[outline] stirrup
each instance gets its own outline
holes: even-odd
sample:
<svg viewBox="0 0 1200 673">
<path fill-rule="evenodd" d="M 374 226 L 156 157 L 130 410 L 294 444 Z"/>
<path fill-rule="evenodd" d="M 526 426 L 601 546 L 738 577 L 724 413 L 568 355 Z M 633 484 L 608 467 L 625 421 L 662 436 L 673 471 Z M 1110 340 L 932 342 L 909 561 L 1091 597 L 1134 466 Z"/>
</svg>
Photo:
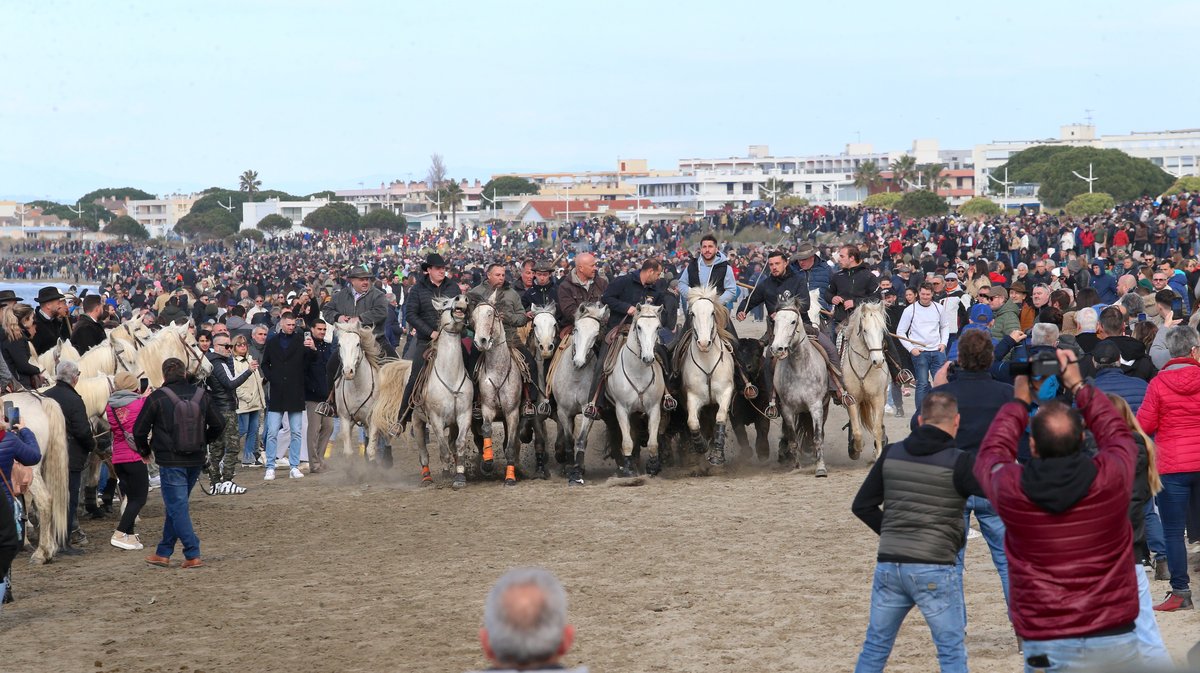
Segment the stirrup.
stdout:
<svg viewBox="0 0 1200 673">
<path fill-rule="evenodd" d="M 535 416 L 535 409 L 533 403 L 527 401 L 522 404 L 522 416 L 527 418 Z"/>
<path fill-rule="evenodd" d="M 548 416 L 551 412 L 551 406 L 548 400 L 544 399 L 538 403 L 537 408 L 537 414 L 539 415 Z"/>
<path fill-rule="evenodd" d="M 587 419 L 595 420 L 600 418 L 600 411 L 598 405 L 589 402 L 584 408 L 582 413 Z"/>
<path fill-rule="evenodd" d="M 676 409 L 678 405 L 678 403 L 674 397 L 669 393 L 664 393 L 662 404 L 663 409 L 667 411 L 672 411 Z"/>
<path fill-rule="evenodd" d="M 847 392 L 842 392 L 840 397 L 843 405 L 847 407 L 852 406 L 857 404 L 857 402 L 853 395 Z"/>
<path fill-rule="evenodd" d="M 758 398 L 759 391 L 757 387 L 752 384 L 747 384 L 743 391 L 743 396 L 748 400 L 752 400 Z"/>
<path fill-rule="evenodd" d="M 482 409 L 480 405 L 476 403 L 472 407 L 472 415 L 473 419 L 478 420 L 482 420 L 483 416 Z"/>
<path fill-rule="evenodd" d="M 901 369 L 897 375 L 897 383 L 901 385 L 908 385 L 915 384 L 915 377 L 911 371 L 907 369 Z"/>
<path fill-rule="evenodd" d="M 329 418 L 333 418 L 337 416 L 337 412 L 335 406 L 327 401 L 322 401 L 317 404 L 315 410 L 318 415 Z"/>
<path fill-rule="evenodd" d="M 776 401 L 772 400 L 768 405 L 764 411 L 764 415 L 770 420 L 774 420 L 779 418 L 779 412 L 778 407 Z"/>
</svg>

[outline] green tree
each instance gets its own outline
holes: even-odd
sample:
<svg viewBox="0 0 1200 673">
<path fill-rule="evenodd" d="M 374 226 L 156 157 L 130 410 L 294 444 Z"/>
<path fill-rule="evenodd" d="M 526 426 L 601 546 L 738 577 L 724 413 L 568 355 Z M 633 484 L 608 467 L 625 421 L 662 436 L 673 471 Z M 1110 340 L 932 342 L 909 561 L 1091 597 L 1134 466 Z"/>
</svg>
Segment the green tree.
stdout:
<svg viewBox="0 0 1200 673">
<path fill-rule="evenodd" d="M 260 230 L 256 228 L 250 228 L 238 232 L 231 237 L 234 241 L 241 240 L 252 239 L 259 242 L 265 240 L 265 234 Z"/>
<path fill-rule="evenodd" d="M 1200 191 L 1200 177 L 1194 176 L 1185 176 L 1177 179 L 1168 189 L 1163 192 L 1165 194 L 1178 194 L 1184 192 L 1194 193 Z"/>
<path fill-rule="evenodd" d="M 452 215 L 452 227 L 457 229 L 456 216 L 458 208 L 462 203 L 465 193 L 459 183 L 449 179 L 445 184 L 441 191 L 442 208 L 449 207 Z"/>
<path fill-rule="evenodd" d="M 932 163 L 919 166 L 917 171 L 919 180 L 923 187 L 935 193 L 939 190 L 949 187 L 949 180 L 941 174 L 947 165 L 940 163 Z"/>
<path fill-rule="evenodd" d="M 319 199 L 323 199 L 331 201 L 335 200 L 336 196 L 334 190 L 325 190 L 321 191 L 318 191 L 303 197 L 303 200 Z"/>
<path fill-rule="evenodd" d="M 117 236 L 123 239 L 129 239 L 146 240 L 150 238 L 149 232 L 143 225 L 133 218 L 127 215 L 123 215 L 116 218 L 103 229 L 103 233 Z"/>
<path fill-rule="evenodd" d="M 123 200 L 127 198 L 133 200 L 151 200 L 156 199 L 156 196 L 142 190 L 130 187 L 124 187 L 122 188 L 104 188 L 92 191 L 80 197 L 79 201 L 83 203 L 91 203 L 98 199 L 112 199 Z"/>
<path fill-rule="evenodd" d="M 273 234 L 280 233 L 289 230 L 293 227 L 293 222 L 289 219 L 278 214 L 269 214 L 259 221 L 256 228 L 264 232 L 268 232 Z"/>
<path fill-rule="evenodd" d="M 57 216 L 61 220 L 68 223 L 75 228 L 93 232 L 99 230 L 102 222 L 106 223 L 114 218 L 113 213 L 95 203 L 87 202 L 80 202 L 76 204 L 66 205 L 44 200 L 36 200 L 25 205 L 41 209 L 43 214 Z M 73 208 L 80 210 L 77 214 Z"/>
<path fill-rule="evenodd" d="M 1049 208 L 1061 208 L 1075 196 L 1089 192 L 1088 183 L 1076 176 L 1075 172 L 1087 176 L 1089 163 L 1096 181 L 1092 185 L 1092 191 L 1110 194 L 1117 202 L 1127 202 L 1145 195 L 1159 195 L 1176 180 L 1147 159 L 1135 158 L 1117 149 L 1100 149 L 1091 147 L 1041 146 L 1028 149 L 1012 156 L 1008 162 L 991 173 L 1001 176 L 1007 166 L 1010 182 L 1039 184 L 1038 199 Z"/>
<path fill-rule="evenodd" d="M 239 219 L 224 209 L 218 207 L 197 213 L 193 211 L 179 220 L 174 228 L 175 232 L 187 239 L 200 239 L 200 240 L 225 238 L 236 233 L 239 227 Z"/>
<path fill-rule="evenodd" d="M 759 198 L 766 201 L 777 203 L 778 199 L 791 193 L 792 189 L 792 185 L 776 178 L 769 178 L 766 183 L 759 188 Z"/>
<path fill-rule="evenodd" d="M 959 207 L 959 214 L 965 217 L 988 217 L 1001 215 L 1004 211 L 999 204 L 985 197 L 973 197 Z"/>
<path fill-rule="evenodd" d="M 854 182 L 854 186 L 860 189 L 865 189 L 868 195 L 882 184 L 882 178 L 879 166 L 874 160 L 868 160 L 861 163 L 855 172 Z"/>
<path fill-rule="evenodd" d="M 257 172 L 252 170 L 247 170 L 239 177 L 239 190 L 248 193 L 248 201 L 253 201 L 253 197 L 263 183 L 259 180 Z"/>
<path fill-rule="evenodd" d="M 917 165 L 915 157 L 906 154 L 891 163 L 890 167 L 893 174 L 892 179 L 892 183 L 898 187 L 901 192 L 909 191 L 908 182 L 916 183 L 918 172 Z"/>
<path fill-rule="evenodd" d="M 490 180 L 484 185 L 482 193 L 489 198 L 493 198 L 493 191 L 496 197 L 515 195 L 535 195 L 539 193 L 540 189 L 538 185 L 524 178 L 509 175 L 496 177 Z"/>
<path fill-rule="evenodd" d="M 789 195 L 779 198 L 776 205 L 781 208 L 796 208 L 808 206 L 810 202 L 805 198 L 793 195 Z"/>
<path fill-rule="evenodd" d="M 404 231 L 407 225 L 407 221 L 402 215 L 398 215 L 383 207 L 382 209 L 372 210 L 362 217 L 359 225 L 361 229 L 368 230 L 393 231 Z"/>
<path fill-rule="evenodd" d="M 917 218 L 945 214 L 948 210 L 948 205 L 945 199 L 926 189 L 907 192 L 897 203 L 895 209 L 904 216 Z"/>
<path fill-rule="evenodd" d="M 1098 215 L 1112 210 L 1116 204 L 1113 197 L 1106 193 L 1083 193 L 1074 197 L 1066 204 L 1064 209 L 1069 216 L 1078 218 Z"/>
<path fill-rule="evenodd" d="M 315 210 L 305 217 L 303 221 L 303 226 L 314 231 L 352 231 L 358 229 L 360 216 L 354 206 L 346 202 L 334 202 Z"/>
<path fill-rule="evenodd" d="M 867 197 L 863 202 L 863 206 L 869 208 L 876 208 L 888 210 L 893 210 L 904 195 L 897 192 L 880 192 L 882 193 L 873 194 Z"/>
</svg>

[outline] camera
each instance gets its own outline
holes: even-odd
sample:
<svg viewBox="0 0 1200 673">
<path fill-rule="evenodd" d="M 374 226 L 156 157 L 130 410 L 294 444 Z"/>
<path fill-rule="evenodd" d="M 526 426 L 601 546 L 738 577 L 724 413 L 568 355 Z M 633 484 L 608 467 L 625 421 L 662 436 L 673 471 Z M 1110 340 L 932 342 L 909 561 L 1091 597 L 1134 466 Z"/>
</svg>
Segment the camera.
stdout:
<svg viewBox="0 0 1200 673">
<path fill-rule="evenodd" d="M 1009 371 L 1011 376 L 1028 376 L 1034 378 L 1045 378 L 1061 374 L 1060 365 L 1055 353 L 1051 351 L 1035 352 L 1027 361 L 1017 361 L 1010 363 Z"/>
</svg>

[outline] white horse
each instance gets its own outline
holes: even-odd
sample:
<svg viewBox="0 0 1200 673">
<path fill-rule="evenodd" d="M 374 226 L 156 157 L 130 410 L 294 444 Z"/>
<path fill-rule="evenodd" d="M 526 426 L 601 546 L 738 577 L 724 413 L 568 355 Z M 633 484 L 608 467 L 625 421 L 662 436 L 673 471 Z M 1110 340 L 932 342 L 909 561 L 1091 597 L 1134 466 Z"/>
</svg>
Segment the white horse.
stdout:
<svg viewBox="0 0 1200 673">
<path fill-rule="evenodd" d="M 113 340 L 126 342 L 132 346 L 134 350 L 138 350 L 146 344 L 154 335 L 154 331 L 149 327 L 145 325 L 142 319 L 143 311 L 134 311 L 133 317 L 129 320 L 124 321 L 108 333 L 108 337 Z"/>
<path fill-rule="evenodd" d="M 213 367 L 202 352 L 186 324 L 176 324 L 164 327 L 158 332 L 141 348 L 137 352 L 140 369 L 153 387 L 157 388 L 163 385 L 162 363 L 171 358 L 176 358 L 184 362 L 187 373 L 201 380 L 207 377 Z"/>
<path fill-rule="evenodd" d="M 531 306 L 531 327 L 526 346 L 533 355 L 535 370 L 531 374 L 538 399 L 534 417 L 521 419 L 521 441 L 534 441 L 536 461 L 535 477 L 542 479 L 549 479 L 547 467 L 548 457 L 546 448 L 547 444 L 546 422 L 551 414 L 551 406 L 547 394 L 547 370 L 556 352 L 558 337 L 557 308 L 555 304 L 551 303 L 544 306 Z"/>
<path fill-rule="evenodd" d="M 633 414 L 644 414 L 647 420 L 647 471 L 653 474 L 660 470 L 661 464 L 658 453 L 662 402 L 665 389 L 665 380 L 661 367 L 655 357 L 655 347 L 658 343 L 662 306 L 641 304 L 637 306 L 630 332 L 624 340 L 613 344 L 619 351 L 606 378 L 605 393 L 613 405 L 622 436 L 621 446 L 622 456 L 618 466 L 618 477 L 631 477 L 636 475 L 632 457 L 634 446 L 632 420 Z"/>
<path fill-rule="evenodd" d="M 50 562 L 67 536 L 68 509 L 69 505 L 68 458 L 64 416 L 58 403 L 51 399 L 32 392 L 19 392 L 2 396 L 3 401 L 11 403 L 20 410 L 21 421 L 35 436 L 42 454 L 41 462 L 34 468 L 34 477 L 29 490 L 31 509 L 36 510 L 38 533 L 38 546 L 31 558 L 32 563 L 41 564 Z"/>
<path fill-rule="evenodd" d="M 480 434 L 482 438 L 482 470 L 489 473 L 492 468 L 492 423 L 498 417 L 502 420 L 505 430 L 505 452 L 506 470 L 504 484 L 511 486 L 516 484 L 516 467 L 519 461 L 518 423 L 523 382 L 518 359 L 510 349 L 503 323 L 503 316 L 496 310 L 494 292 L 489 300 L 479 302 L 471 312 L 471 323 L 475 331 L 474 343 L 481 353 L 481 362 L 477 372 L 482 418 Z"/>
<path fill-rule="evenodd" d="M 887 325 L 885 313 L 880 304 L 872 302 L 860 305 L 851 315 L 843 332 L 844 348 L 841 364 L 846 391 L 858 402 L 847 407 L 850 422 L 851 438 L 849 449 L 849 458 L 857 460 L 861 454 L 863 442 L 862 431 L 864 425 L 868 426 L 873 436 L 875 449 L 872 462 L 878 459 L 885 442 L 883 423 L 884 408 L 889 379 L 884 354 Z"/>
<path fill-rule="evenodd" d="M 81 378 L 88 378 L 103 375 L 113 376 L 122 371 L 129 372 L 141 379 L 144 375 L 137 354 L 137 350 L 129 341 L 110 338 L 90 349 L 78 358 Z"/>
<path fill-rule="evenodd" d="M 816 477 L 827 477 L 827 470 L 823 458 L 824 424 L 828 409 L 827 368 L 823 359 L 817 351 L 820 346 L 812 342 L 803 329 L 799 297 L 790 297 L 781 300 L 775 315 L 775 328 L 771 351 L 776 360 L 773 383 L 780 404 L 785 436 L 792 431 L 801 449 L 807 450 L 804 440 L 810 438 L 816 461 Z M 795 467 L 799 467 L 800 451 L 795 451 Z"/>
<path fill-rule="evenodd" d="M 609 318 L 609 308 L 599 303 L 580 304 L 575 314 L 574 327 L 569 338 L 569 351 L 561 346 L 549 378 L 550 392 L 555 401 L 557 417 L 556 460 L 565 467 L 569 464 L 569 483 L 582 484 L 586 445 L 593 419 L 584 415 L 576 435 L 576 419 L 590 403 L 595 387 L 595 347 Z M 566 455 L 573 445 L 573 456 Z"/>
<path fill-rule="evenodd" d="M 466 322 L 468 302 L 464 294 L 453 298 L 433 298 L 433 307 L 439 312 L 438 341 L 431 347 L 434 351 L 424 369 L 424 389 L 419 393 L 421 402 L 413 410 L 414 427 L 419 453 L 423 484 L 432 484 L 429 463 L 427 424 L 436 439 L 442 464 L 443 474 L 453 473 L 452 487 L 458 490 L 466 486 L 466 463 L 471 414 L 474 398 L 474 387 L 464 363 L 461 341 Z M 454 447 L 453 457 L 450 450 L 452 443 Z"/>
<path fill-rule="evenodd" d="M 687 348 L 682 360 L 680 373 L 687 411 L 687 424 L 690 434 L 693 451 L 702 454 L 705 450 L 705 442 L 700 429 L 700 414 L 702 407 L 717 405 L 713 445 L 707 458 L 711 465 L 725 464 L 725 447 L 730 407 L 734 390 L 734 363 L 733 354 L 727 340 L 733 338 L 726 332 L 725 323 L 729 316 L 724 306 L 719 305 L 719 293 L 715 287 L 699 286 L 690 289 L 686 298 L 691 319 L 691 331 L 682 347 Z M 647 472 L 656 473 L 647 462 Z M 653 466 L 657 468 L 657 459 Z"/>
<path fill-rule="evenodd" d="M 78 362 L 81 356 L 71 342 L 60 339 L 53 348 L 35 356 L 33 363 L 41 369 L 45 379 L 52 380 L 55 375 L 58 363 L 64 360 Z"/>
<path fill-rule="evenodd" d="M 400 398 L 412 364 L 403 360 L 386 361 L 381 347 L 376 340 L 372 330 L 363 328 L 355 318 L 343 323 L 335 323 L 341 368 L 339 376 L 333 383 L 336 413 L 341 421 L 341 438 L 344 456 L 353 456 L 356 452 L 354 437 L 355 426 L 364 426 L 366 437 L 364 456 L 369 461 L 375 460 L 379 447 L 390 448 L 389 438 L 397 434 Z"/>
</svg>

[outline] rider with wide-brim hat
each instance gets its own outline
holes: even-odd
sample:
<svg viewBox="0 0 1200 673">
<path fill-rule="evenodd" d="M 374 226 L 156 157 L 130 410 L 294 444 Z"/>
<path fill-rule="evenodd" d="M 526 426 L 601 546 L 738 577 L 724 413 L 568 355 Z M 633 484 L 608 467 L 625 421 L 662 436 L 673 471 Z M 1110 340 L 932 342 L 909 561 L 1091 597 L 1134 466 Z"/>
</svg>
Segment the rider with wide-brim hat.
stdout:
<svg viewBox="0 0 1200 673">
<path fill-rule="evenodd" d="M 37 354 L 40 355 L 54 348 L 60 340 L 69 342 L 71 334 L 70 326 L 67 317 L 69 308 L 65 300 L 65 295 L 53 286 L 47 286 L 40 289 L 36 298 L 39 307 L 34 314 L 34 322 L 36 326 L 36 332 L 30 340 Z"/>
<path fill-rule="evenodd" d="M 322 311 L 322 316 L 327 323 L 344 323 L 356 317 L 361 326 L 372 331 L 377 342 L 387 355 L 393 358 L 397 356 L 394 350 L 384 337 L 383 330 L 389 314 L 389 305 L 384 292 L 372 284 L 373 274 L 363 265 L 354 265 L 347 272 L 348 285 L 338 292 L 325 306 Z"/>
<path fill-rule="evenodd" d="M 403 426 L 410 420 L 412 411 L 410 403 L 414 384 L 426 364 L 425 353 L 438 336 L 439 312 L 434 306 L 434 300 L 457 297 L 462 293 L 458 284 L 447 277 L 448 261 L 439 253 L 430 253 L 421 264 L 421 275 L 410 291 L 406 303 L 406 319 L 409 326 L 409 337 L 402 357 L 412 361 L 410 376 L 404 392 L 400 422 Z"/>
</svg>

